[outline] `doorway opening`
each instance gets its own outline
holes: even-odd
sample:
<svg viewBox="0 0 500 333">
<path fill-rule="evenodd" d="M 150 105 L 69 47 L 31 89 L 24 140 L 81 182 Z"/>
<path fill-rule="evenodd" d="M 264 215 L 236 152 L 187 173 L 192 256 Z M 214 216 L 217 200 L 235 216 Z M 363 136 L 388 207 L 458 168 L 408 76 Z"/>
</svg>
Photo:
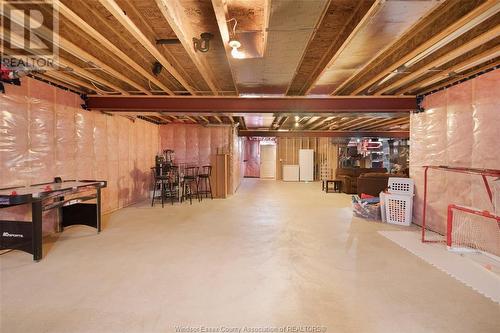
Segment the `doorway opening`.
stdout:
<svg viewBox="0 0 500 333">
<path fill-rule="evenodd" d="M 248 137 L 245 143 L 244 154 L 245 170 L 244 177 L 247 178 L 276 179 L 276 139 L 273 137 Z"/>
</svg>

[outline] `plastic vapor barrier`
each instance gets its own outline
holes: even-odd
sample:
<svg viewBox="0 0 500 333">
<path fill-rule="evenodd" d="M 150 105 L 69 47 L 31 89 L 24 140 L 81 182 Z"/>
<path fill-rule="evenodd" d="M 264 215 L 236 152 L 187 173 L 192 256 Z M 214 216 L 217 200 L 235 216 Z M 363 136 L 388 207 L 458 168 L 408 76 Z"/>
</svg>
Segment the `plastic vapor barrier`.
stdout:
<svg viewBox="0 0 500 333">
<path fill-rule="evenodd" d="M 82 101 L 78 95 L 51 86 L 39 81 L 27 78 L 22 80 L 22 86 L 6 86 L 6 93 L 0 95 L 0 187 L 23 186 L 52 181 L 57 175 L 64 180 L 75 179 L 102 179 L 108 181 L 108 187 L 102 190 L 102 212 L 110 212 L 148 197 L 151 183 L 151 168 L 154 164 L 154 158 L 159 146 L 158 139 L 158 126 L 140 120 L 132 121 L 124 117 L 107 115 L 81 110 Z M 15 219 L 24 220 L 30 218 L 29 207 L 19 207 L 0 210 L 1 219 Z M 43 228 L 45 233 L 53 231 L 54 219 L 50 216 L 45 216 Z"/>
<path fill-rule="evenodd" d="M 500 70 L 495 70 L 471 80 L 425 97 L 423 106 L 426 112 L 411 115 L 411 145 L 410 164 L 411 176 L 416 182 L 416 195 L 414 203 L 414 222 L 421 225 L 422 217 L 424 174 L 423 165 L 496 169 L 500 169 L 500 156 L 497 149 L 500 144 L 499 126 L 500 122 L 500 113 L 497 108 L 500 103 Z M 447 206 L 451 204 L 465 205 L 494 212 L 494 208 L 490 201 L 480 176 L 474 176 L 436 170 L 428 170 L 427 222 L 429 229 L 442 233 L 445 233 Z M 494 183 L 494 179 L 489 178 L 490 184 Z M 499 186 L 492 186 L 498 190 Z"/>
</svg>

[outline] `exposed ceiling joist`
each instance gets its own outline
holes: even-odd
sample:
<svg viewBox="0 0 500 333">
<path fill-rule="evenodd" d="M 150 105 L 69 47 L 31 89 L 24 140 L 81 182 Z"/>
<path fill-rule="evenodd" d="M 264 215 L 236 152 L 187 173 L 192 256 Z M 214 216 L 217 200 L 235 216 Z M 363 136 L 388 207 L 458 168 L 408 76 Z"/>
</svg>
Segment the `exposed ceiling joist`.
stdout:
<svg viewBox="0 0 500 333">
<path fill-rule="evenodd" d="M 232 113 L 274 113 L 318 115 L 345 113 L 361 113 L 388 114 L 407 113 L 417 109 L 416 100 L 413 96 L 380 96 L 376 97 L 366 96 L 337 96 L 325 98 L 281 97 L 257 98 L 225 97 L 178 97 L 156 96 L 89 96 L 87 103 L 89 108 L 97 110 L 108 110 L 139 111 L 143 110 L 173 112 L 208 113 L 214 114 L 227 112 Z"/>
<path fill-rule="evenodd" d="M 109 87 L 120 93 L 124 95 L 130 95 L 129 93 L 121 88 L 110 82 L 104 79 L 85 69 L 79 67 L 78 65 L 74 64 L 67 60 L 60 58 L 59 57 L 58 61 L 60 65 L 67 67 L 73 70 L 77 74 L 86 78 L 91 81 L 93 81 L 105 86 Z"/>
<path fill-rule="evenodd" d="M 220 34 L 222 39 L 227 61 L 229 65 L 234 86 L 236 90 L 236 94 L 239 95 L 238 85 L 235 79 L 235 71 L 234 67 L 232 63 L 231 48 L 229 45 L 230 35 L 227 23 L 227 14 L 228 10 L 226 1 L 222 0 L 212 0 L 212 4 L 216 18 L 219 29 Z"/>
<path fill-rule="evenodd" d="M 324 118 L 318 118 L 318 120 L 311 124 L 310 125 L 308 129 L 313 130 L 319 128 L 325 124 L 326 123 L 335 118 L 336 117 L 328 117 Z"/>
<path fill-rule="evenodd" d="M 441 72 L 439 72 L 423 80 L 412 84 L 401 89 L 402 92 L 412 92 L 419 88 L 426 87 L 434 83 L 444 79 L 449 78 L 454 73 L 459 73 L 475 65 L 500 56 L 500 45 L 485 51 L 470 58 L 466 59 L 451 67 L 445 69 Z"/>
<path fill-rule="evenodd" d="M 446 80 L 443 82 L 439 82 L 428 87 L 424 87 L 423 89 L 416 91 L 420 94 L 426 94 L 445 87 L 450 86 L 459 82 L 466 78 L 491 69 L 494 68 L 498 68 L 500 65 L 500 60 L 497 59 L 493 62 L 480 66 L 474 68 L 474 69 L 466 71 L 461 75 L 451 80 Z"/>
<path fill-rule="evenodd" d="M 416 79 L 430 70 L 436 68 L 461 55 L 476 48 L 500 35 L 500 26 L 497 26 L 480 35 L 457 48 L 423 66 L 409 74 L 404 76 L 400 79 L 378 91 L 377 91 L 375 95 L 379 95 L 391 91 L 400 86 L 407 84 Z"/>
<path fill-rule="evenodd" d="M 50 30 L 46 27 L 40 24 L 40 27 L 31 31 L 36 34 L 36 35 L 48 41 L 58 41 L 56 46 L 78 58 L 86 62 L 91 62 L 96 65 L 101 69 L 111 75 L 148 95 L 152 94 L 137 83 L 136 83 L 87 52 L 61 36 L 56 32 Z M 11 6 L 9 14 L 9 19 L 18 24 L 24 26 L 25 22 L 24 17 L 19 11 L 13 11 Z M 60 61 L 65 60 L 60 57 L 59 58 Z M 120 91 L 121 89 L 114 88 L 115 90 Z M 8 4 L 4 4 L 4 6 L 9 6 Z M 30 19 L 36 20 L 36 17 Z M 124 94 L 129 95 L 126 91 Z"/>
<path fill-rule="evenodd" d="M 161 53 L 141 31 L 130 19 L 114 0 L 99 0 L 100 3 L 126 28 L 128 32 L 134 36 L 141 44 L 145 48 L 150 52 L 167 71 L 183 86 L 192 94 L 195 94 L 195 90 L 190 86 L 178 72 L 168 61 Z"/>
<path fill-rule="evenodd" d="M 95 29 L 86 22 L 70 9 L 60 2 L 58 2 L 58 9 L 60 14 L 61 14 L 84 31 L 90 36 L 101 44 L 101 45 L 109 50 L 123 62 L 128 64 L 131 68 L 139 73 L 158 87 L 169 94 L 174 96 L 174 93 L 166 86 L 151 74 L 133 60 L 117 47 Z"/>
<path fill-rule="evenodd" d="M 409 138 L 409 131 L 312 131 L 308 130 L 302 131 L 267 131 L 245 130 L 240 130 L 238 133 L 239 136 L 246 136 L 269 137 L 373 137 L 396 138 Z"/>
<path fill-rule="evenodd" d="M 277 126 L 276 130 L 277 129 L 278 130 L 282 129 L 284 125 L 288 122 L 289 118 L 288 116 L 283 116 L 285 117 L 280 117 L 282 118 L 278 121 Z"/>
<path fill-rule="evenodd" d="M 195 51 L 193 47 L 193 42 L 192 38 L 196 35 L 193 31 L 191 24 L 187 16 L 185 15 L 183 6 L 179 0 L 155 0 L 158 7 L 181 43 L 203 78 L 211 90 L 215 95 L 219 95 L 218 89 L 216 84 L 216 80 L 210 68 L 210 65 L 206 59 L 201 53 Z"/>
<path fill-rule="evenodd" d="M 359 130 L 368 130 L 377 129 L 385 126 L 402 123 L 407 122 L 408 122 L 408 118 L 406 117 L 400 117 L 402 118 L 390 119 L 383 119 L 375 121 L 359 127 L 358 126 Z"/>
<path fill-rule="evenodd" d="M 388 57 L 388 52 L 392 51 L 397 48 L 405 48 L 406 43 L 410 45 L 414 36 L 424 36 L 426 30 L 432 30 L 436 23 L 431 22 L 434 13 L 430 13 L 427 18 L 423 20 L 399 40 L 395 41 L 392 45 L 388 47 L 375 58 L 357 71 L 349 78 L 340 85 L 332 94 L 358 94 L 372 86 L 405 64 L 421 55 L 430 52 L 427 50 L 434 50 L 436 45 L 440 45 L 445 41 L 449 39 L 449 36 L 486 12 L 499 5 L 497 1 L 486 1 L 481 5 L 462 16 L 459 9 L 464 6 L 459 2 L 450 1 L 444 3 L 438 9 L 444 11 L 440 15 L 448 16 L 448 19 L 453 19 L 452 15 L 459 16 L 454 22 L 445 26 L 437 33 L 431 36 L 417 47 L 411 47 L 407 53 L 398 57 L 397 61 L 385 64 Z M 367 73 L 378 65 L 385 69 L 371 77 L 365 78 L 362 74 Z M 436 16 L 436 20 L 442 20 L 441 16 Z M 455 9 L 450 11 L 451 6 Z M 357 81 L 361 82 L 358 85 Z"/>
<path fill-rule="evenodd" d="M 79 84 L 67 81 L 60 78 L 52 77 L 45 74 L 32 74 L 31 76 L 37 79 L 42 81 L 47 82 L 47 81 L 58 86 L 77 92 L 80 94 L 86 94 L 88 90 L 82 88 Z M 95 92 L 95 88 L 91 90 Z"/>
<path fill-rule="evenodd" d="M 366 23 L 380 5 L 381 0 L 359 0 L 350 13 L 342 12 L 342 8 L 337 1 L 331 1 L 319 27 L 310 40 L 297 71 L 291 81 L 286 94 L 289 95 L 302 95 L 307 94 L 331 63 L 335 61 L 338 56 L 345 48 L 356 34 Z M 334 33 L 330 30 L 337 24 L 340 19 L 344 24 L 342 28 Z M 315 64 L 312 69 L 306 68 L 307 62 Z M 355 4 L 355 0 L 348 0 Z M 322 55 L 317 53 L 323 51 Z"/>
<path fill-rule="evenodd" d="M 68 67 L 72 70 L 77 74 L 92 82 L 92 81 L 101 85 L 104 87 L 108 87 L 113 89 L 117 92 L 127 95 L 129 95 L 128 93 L 119 87 L 92 73 L 68 61 L 63 59 L 59 59 L 58 64 L 60 66 Z M 0 27 L 0 37 L 3 41 L 7 35 L 9 38 L 9 42 L 16 45 L 21 48 L 25 45 L 28 45 L 30 42 L 23 37 L 12 31 Z M 73 77 L 69 75 L 58 75 L 59 80 L 70 79 L 70 82 L 76 83 L 83 87 L 87 88 L 94 91 L 100 92 L 98 88 L 91 85 L 85 82 Z M 8 53 L 7 51 L 2 48 L 2 52 Z M 41 55 L 35 53 L 34 51 L 34 55 L 39 56 Z M 55 71 L 48 71 L 51 73 Z"/>
<path fill-rule="evenodd" d="M 90 90 L 90 91 L 94 91 L 98 94 L 102 96 L 103 92 L 90 84 L 89 83 L 62 72 L 58 71 L 48 71 L 44 73 L 44 75 L 50 77 L 68 84 L 86 88 Z"/>
<path fill-rule="evenodd" d="M 363 119 L 365 120 L 360 119 L 356 122 L 347 126 L 343 127 L 343 130 L 353 130 L 357 129 L 366 124 L 373 122 L 379 118 L 370 118 L 368 119 Z"/>
<path fill-rule="evenodd" d="M 244 130 L 248 129 L 247 128 L 246 123 L 244 117 L 239 116 L 241 117 L 239 117 L 239 121 L 240 127 Z"/>
<path fill-rule="evenodd" d="M 91 62 L 97 66 L 105 72 L 137 89 L 141 92 L 147 95 L 152 95 L 152 93 L 143 87 L 103 62 L 69 41 L 59 36 L 59 45 L 62 49 L 71 54 L 87 62 Z"/>
</svg>

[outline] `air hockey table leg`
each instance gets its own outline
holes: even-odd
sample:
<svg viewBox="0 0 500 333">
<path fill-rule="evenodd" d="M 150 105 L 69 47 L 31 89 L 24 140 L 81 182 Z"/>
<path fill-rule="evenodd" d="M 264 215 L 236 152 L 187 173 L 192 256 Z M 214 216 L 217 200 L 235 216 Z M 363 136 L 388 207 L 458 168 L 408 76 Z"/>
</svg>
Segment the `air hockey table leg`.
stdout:
<svg viewBox="0 0 500 333">
<path fill-rule="evenodd" d="M 96 219 L 96 225 L 98 233 L 102 232 L 101 231 L 101 188 L 97 188 L 96 190 L 97 194 L 96 203 L 96 210 L 97 214 Z"/>
<path fill-rule="evenodd" d="M 32 232 L 33 236 L 32 240 L 33 246 L 33 260 L 37 261 L 41 260 L 43 255 L 42 252 L 42 201 L 36 201 L 32 203 Z"/>
</svg>

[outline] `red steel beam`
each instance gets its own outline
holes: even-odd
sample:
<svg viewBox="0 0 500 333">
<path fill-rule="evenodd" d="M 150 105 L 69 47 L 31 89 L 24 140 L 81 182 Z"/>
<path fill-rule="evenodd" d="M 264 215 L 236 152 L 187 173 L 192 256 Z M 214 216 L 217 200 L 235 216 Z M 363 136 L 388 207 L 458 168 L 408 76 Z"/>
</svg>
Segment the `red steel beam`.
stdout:
<svg viewBox="0 0 500 333">
<path fill-rule="evenodd" d="M 86 101 L 87 108 L 94 110 L 121 112 L 128 112 L 132 111 L 138 113 L 156 111 L 167 112 L 212 113 L 298 113 L 310 114 L 349 113 L 407 113 L 417 109 L 416 97 L 411 96 L 335 96 L 318 98 L 296 97 L 260 97 L 256 98 L 240 97 L 208 97 L 204 96 L 194 97 L 162 96 L 89 96 Z"/>
<path fill-rule="evenodd" d="M 239 130 L 238 135 L 248 137 L 248 136 L 263 137 L 372 137 L 395 138 L 409 138 L 409 131 L 313 131 L 315 130 L 309 131 L 306 130 L 302 131 L 269 131 L 247 130 Z"/>
</svg>

